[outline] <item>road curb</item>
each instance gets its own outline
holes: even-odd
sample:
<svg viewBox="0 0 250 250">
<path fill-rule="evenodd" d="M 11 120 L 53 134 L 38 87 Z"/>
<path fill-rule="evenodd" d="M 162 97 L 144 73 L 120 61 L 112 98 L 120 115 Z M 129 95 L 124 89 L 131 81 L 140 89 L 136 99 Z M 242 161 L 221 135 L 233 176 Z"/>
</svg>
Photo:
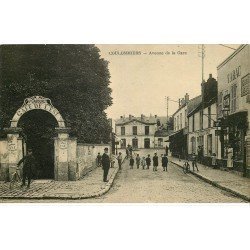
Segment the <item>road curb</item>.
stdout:
<svg viewBox="0 0 250 250">
<path fill-rule="evenodd" d="M 197 173 L 190 171 L 190 173 L 202 180 L 210 184 L 211 185 L 221 189 L 230 193 L 237 197 L 249 202 L 250 202 L 250 197 L 244 195 L 240 193 L 229 188 L 223 186 L 214 181 L 211 180 Z M 170 162 L 183 169 L 183 166 L 182 166 L 175 162 L 171 160 L 170 161 Z"/>
<path fill-rule="evenodd" d="M 119 170 L 118 166 L 117 168 L 115 168 L 104 188 L 102 188 L 98 191 L 91 194 L 81 195 L 64 195 L 66 196 L 60 195 L 53 195 L 45 196 L 47 195 L 33 197 L 21 196 L 12 196 L 0 197 L 0 199 L 11 200 L 77 200 L 93 198 L 99 197 L 103 195 L 109 191 L 113 184 L 115 178 Z"/>
</svg>

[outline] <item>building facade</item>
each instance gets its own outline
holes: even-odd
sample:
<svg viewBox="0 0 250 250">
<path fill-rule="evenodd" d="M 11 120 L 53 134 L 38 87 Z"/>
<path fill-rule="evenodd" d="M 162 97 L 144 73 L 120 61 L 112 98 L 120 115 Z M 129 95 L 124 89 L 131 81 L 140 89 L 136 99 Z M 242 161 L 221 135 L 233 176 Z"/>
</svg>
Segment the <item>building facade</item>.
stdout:
<svg viewBox="0 0 250 250">
<path fill-rule="evenodd" d="M 202 163 L 206 165 L 211 165 L 211 158 L 213 154 L 218 154 L 219 141 L 216 133 L 217 127 L 215 127 L 215 123 L 217 115 L 217 82 L 210 73 L 208 81 L 202 83 L 202 94 L 195 98 L 190 101 L 187 108 L 188 126 L 188 154 L 193 154 L 194 152 L 197 156 L 199 147 L 200 147 L 201 151 L 202 159 Z"/>
<path fill-rule="evenodd" d="M 157 141 L 155 141 L 155 132 L 158 130 L 163 129 L 166 123 L 166 117 L 151 116 L 147 117 L 143 115 L 140 117 L 135 117 L 130 115 L 127 117 L 122 116 L 117 120 L 115 122 L 115 133 L 118 139 L 119 144 L 117 148 L 126 148 L 127 145 L 131 145 L 135 149 L 143 148 L 147 148 L 164 147 L 164 137 L 157 137 Z"/>
<path fill-rule="evenodd" d="M 221 131 L 220 138 L 221 146 L 219 149 L 219 158 L 223 160 L 225 165 L 231 155 L 230 153 L 232 150 L 233 168 L 237 170 L 249 172 L 250 164 L 250 119 L 249 115 L 250 109 L 250 88 L 249 84 L 250 72 L 250 58 L 249 45 L 241 45 L 238 49 L 227 58 L 217 67 L 218 75 L 218 119 L 221 123 L 220 125 Z"/>
<path fill-rule="evenodd" d="M 188 126 L 187 111 L 187 107 L 189 100 L 189 96 L 186 92 L 185 98 L 179 99 L 179 107 L 177 111 L 172 115 L 174 125 L 173 126 L 173 133 L 169 136 L 170 144 L 170 150 L 173 156 L 178 157 L 185 158 L 187 153 L 187 130 Z"/>
</svg>

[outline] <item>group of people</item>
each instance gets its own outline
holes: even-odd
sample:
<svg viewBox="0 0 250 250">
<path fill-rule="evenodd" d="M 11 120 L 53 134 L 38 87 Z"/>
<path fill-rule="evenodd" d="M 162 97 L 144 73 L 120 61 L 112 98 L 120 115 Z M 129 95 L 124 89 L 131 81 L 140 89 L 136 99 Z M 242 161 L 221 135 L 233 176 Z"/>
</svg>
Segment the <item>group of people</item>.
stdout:
<svg viewBox="0 0 250 250">
<path fill-rule="evenodd" d="M 130 169 L 133 169 L 134 167 L 135 162 L 138 170 L 140 167 L 141 166 L 143 170 L 145 169 L 149 169 L 151 165 L 152 161 L 153 162 L 153 171 L 157 171 L 157 167 L 159 166 L 159 158 L 157 154 L 156 152 L 151 160 L 150 154 L 149 153 L 147 157 L 143 156 L 142 159 L 138 153 L 134 158 L 132 154 L 130 157 L 129 163 Z M 161 164 L 163 168 L 163 171 L 167 171 L 168 163 L 168 159 L 166 154 L 162 155 L 161 156 Z"/>
</svg>

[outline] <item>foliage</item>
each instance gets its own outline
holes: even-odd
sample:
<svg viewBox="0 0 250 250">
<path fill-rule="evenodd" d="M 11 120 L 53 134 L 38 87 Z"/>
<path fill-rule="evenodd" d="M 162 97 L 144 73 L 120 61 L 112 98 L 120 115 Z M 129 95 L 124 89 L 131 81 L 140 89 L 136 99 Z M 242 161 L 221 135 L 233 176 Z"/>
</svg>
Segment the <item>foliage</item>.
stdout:
<svg viewBox="0 0 250 250">
<path fill-rule="evenodd" d="M 71 127 L 72 135 L 77 136 L 79 141 L 91 143 L 108 142 L 110 133 L 110 126 L 106 116 L 105 109 L 112 104 L 111 91 L 109 84 L 110 75 L 108 68 L 108 62 L 101 58 L 97 47 L 93 45 L 2 45 L 0 48 L 0 103 L 1 129 L 10 125 L 10 121 L 18 108 L 21 106 L 25 98 L 37 95 L 45 96 L 51 99 L 53 104 L 60 112 L 65 121 L 67 126 Z"/>
</svg>

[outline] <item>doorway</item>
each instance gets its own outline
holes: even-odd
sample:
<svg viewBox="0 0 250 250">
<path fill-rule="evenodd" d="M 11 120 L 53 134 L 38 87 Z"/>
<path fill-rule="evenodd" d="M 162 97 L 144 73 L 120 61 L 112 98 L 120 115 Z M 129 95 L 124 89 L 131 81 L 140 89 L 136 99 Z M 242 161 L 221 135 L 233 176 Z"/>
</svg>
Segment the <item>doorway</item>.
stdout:
<svg viewBox="0 0 250 250">
<path fill-rule="evenodd" d="M 150 147 L 150 139 L 149 138 L 145 138 L 144 141 L 144 148 L 149 149 Z"/>
<path fill-rule="evenodd" d="M 27 149 L 31 148 L 33 152 L 34 156 L 36 160 L 36 170 L 34 174 L 37 179 L 54 179 L 54 143 L 55 127 L 57 126 L 57 122 L 53 115 L 43 110 L 31 110 L 23 115 L 20 119 L 18 126 L 23 129 L 23 136 L 26 143 Z"/>
</svg>

